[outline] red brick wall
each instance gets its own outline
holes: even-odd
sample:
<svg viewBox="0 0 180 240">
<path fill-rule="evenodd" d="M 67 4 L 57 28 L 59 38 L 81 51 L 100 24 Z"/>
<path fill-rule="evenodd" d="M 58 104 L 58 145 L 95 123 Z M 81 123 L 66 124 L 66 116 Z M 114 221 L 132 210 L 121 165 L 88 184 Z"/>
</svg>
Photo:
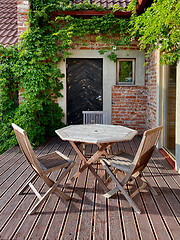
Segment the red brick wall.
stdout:
<svg viewBox="0 0 180 240">
<path fill-rule="evenodd" d="M 92 35 L 88 37 L 87 37 L 85 41 L 83 39 L 83 43 L 87 44 L 86 45 L 85 47 L 84 45 L 80 43 L 76 44 L 77 40 L 79 42 L 80 39 L 78 38 L 74 38 L 74 47 L 75 49 L 86 50 L 99 50 L 105 47 L 109 47 L 109 45 L 103 42 L 101 43 L 96 41 L 96 39 L 97 35 L 94 34 Z M 123 46 L 122 45 L 121 50 L 139 50 L 139 48 L 137 46 L 137 41 L 134 41 L 132 45 L 131 46 L 127 48 L 127 46 Z M 119 39 L 118 35 L 116 38 Z"/>
<path fill-rule="evenodd" d="M 146 124 L 146 117 L 147 95 L 147 90 L 145 86 L 113 86 L 112 89 L 112 124 L 125 126 L 130 127 L 137 130 L 139 134 L 142 134 L 147 127 Z"/>
<path fill-rule="evenodd" d="M 27 23 L 27 16 L 28 18 L 27 14 L 29 10 L 29 1 L 25 0 L 27 1 L 21 0 L 17 0 L 17 15 L 18 31 L 18 43 L 19 45 L 21 40 L 19 38 L 23 33 L 24 32 L 26 31 L 28 27 L 26 21 Z M 25 90 L 21 89 L 19 92 L 19 104 L 21 104 L 23 100 L 22 93 Z"/>
<path fill-rule="evenodd" d="M 25 0 L 17 0 L 17 6 L 18 16 L 17 14 L 18 22 L 18 38 L 22 35 L 25 30 L 26 32 L 28 25 L 27 27 L 26 21 L 27 23 L 27 14 L 29 10 L 29 4 L 28 0 L 24 1 Z M 17 42 L 20 43 L 20 40 Z"/>
<path fill-rule="evenodd" d="M 137 130 L 140 135 L 146 130 L 152 128 L 156 126 L 157 96 L 156 74 L 157 64 L 157 56 L 156 52 L 151 54 L 146 60 L 147 61 L 145 79 L 145 86 L 112 86 L 112 124 L 117 124 L 122 125 L 133 128 Z"/>
</svg>

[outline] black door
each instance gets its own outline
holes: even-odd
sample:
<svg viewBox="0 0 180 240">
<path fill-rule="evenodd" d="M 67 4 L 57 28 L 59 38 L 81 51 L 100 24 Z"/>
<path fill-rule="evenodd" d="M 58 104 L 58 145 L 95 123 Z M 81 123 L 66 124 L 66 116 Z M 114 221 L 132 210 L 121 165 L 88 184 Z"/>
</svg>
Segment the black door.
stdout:
<svg viewBox="0 0 180 240">
<path fill-rule="evenodd" d="M 103 109 L 102 101 L 103 97 L 102 95 L 103 91 L 102 87 L 103 71 L 103 59 L 77 59 L 73 58 L 71 59 L 67 59 L 67 83 L 68 87 L 67 94 L 67 121 L 68 125 L 73 124 L 81 124 L 83 119 L 82 115 L 82 111 L 102 111 Z"/>
</svg>

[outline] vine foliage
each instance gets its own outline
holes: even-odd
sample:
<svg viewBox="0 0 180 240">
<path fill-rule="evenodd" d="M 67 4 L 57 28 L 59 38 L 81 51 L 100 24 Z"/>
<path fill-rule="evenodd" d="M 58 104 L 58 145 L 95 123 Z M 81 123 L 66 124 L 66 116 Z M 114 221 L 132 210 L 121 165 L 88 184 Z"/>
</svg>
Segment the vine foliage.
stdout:
<svg viewBox="0 0 180 240">
<path fill-rule="evenodd" d="M 159 49 L 162 54 L 160 60 L 161 64 L 165 64 L 170 65 L 175 63 L 179 60 L 180 56 L 180 40 L 179 42 L 180 36 L 180 0 L 156 0 L 142 15 L 138 16 L 134 13 L 131 18 L 131 37 L 138 37 L 139 45 L 140 49 L 147 49 L 147 55 L 156 49 Z"/>
<path fill-rule="evenodd" d="M 15 143 L 15 138 L 11 137 L 11 119 L 13 118 L 16 111 L 18 107 L 18 100 L 17 96 L 18 92 L 18 80 L 14 73 L 15 69 L 15 65 L 18 58 L 18 52 L 16 48 L 14 47 L 6 48 L 2 46 L 0 46 L 0 152 L 4 151 L 10 147 Z"/>
</svg>

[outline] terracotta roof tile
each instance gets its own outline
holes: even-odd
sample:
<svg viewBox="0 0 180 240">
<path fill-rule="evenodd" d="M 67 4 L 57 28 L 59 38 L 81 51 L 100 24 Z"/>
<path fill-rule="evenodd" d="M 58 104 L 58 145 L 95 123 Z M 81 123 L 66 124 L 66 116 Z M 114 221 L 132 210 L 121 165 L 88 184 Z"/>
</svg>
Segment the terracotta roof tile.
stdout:
<svg viewBox="0 0 180 240">
<path fill-rule="evenodd" d="M 3 44 L 4 46 L 13 45 L 17 43 L 18 41 L 18 34 L 17 36 L 18 31 L 17 24 L 17 0 L 0 0 L 0 44 Z"/>
<path fill-rule="evenodd" d="M 90 0 L 90 3 L 97 3 L 98 6 L 101 6 L 105 8 L 109 8 L 114 6 L 115 4 L 121 6 L 123 8 L 127 8 L 131 1 L 132 0 Z M 73 3 L 76 4 L 84 2 L 86 0 L 72 0 Z"/>
</svg>

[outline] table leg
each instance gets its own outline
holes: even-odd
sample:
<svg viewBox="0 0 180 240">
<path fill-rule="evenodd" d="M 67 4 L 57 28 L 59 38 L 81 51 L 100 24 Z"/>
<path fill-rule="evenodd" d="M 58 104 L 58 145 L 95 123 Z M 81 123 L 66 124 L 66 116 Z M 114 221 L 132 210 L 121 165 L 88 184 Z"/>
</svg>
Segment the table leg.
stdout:
<svg viewBox="0 0 180 240">
<path fill-rule="evenodd" d="M 107 157 L 109 154 L 107 150 L 108 149 L 104 149 L 103 154 Z M 99 148 L 99 150 L 102 146 L 102 144 L 97 144 L 97 145 Z M 110 145 L 107 146 L 107 147 L 108 148 Z"/>
<path fill-rule="evenodd" d="M 90 165 L 94 162 L 103 154 L 106 148 L 109 144 L 106 143 L 102 145 L 98 151 L 88 160 L 85 157 L 77 146 L 74 142 L 70 141 L 70 142 L 74 149 L 80 157 L 85 163 L 79 170 L 79 171 L 74 174 L 73 177 L 64 185 L 66 186 L 70 184 L 78 177 L 79 177 L 82 172 L 88 167 L 92 173 L 96 178 L 101 186 L 104 190 L 105 191 L 109 191 L 107 187 L 104 183 L 102 179 L 100 177 L 95 171 L 93 167 Z"/>
</svg>

